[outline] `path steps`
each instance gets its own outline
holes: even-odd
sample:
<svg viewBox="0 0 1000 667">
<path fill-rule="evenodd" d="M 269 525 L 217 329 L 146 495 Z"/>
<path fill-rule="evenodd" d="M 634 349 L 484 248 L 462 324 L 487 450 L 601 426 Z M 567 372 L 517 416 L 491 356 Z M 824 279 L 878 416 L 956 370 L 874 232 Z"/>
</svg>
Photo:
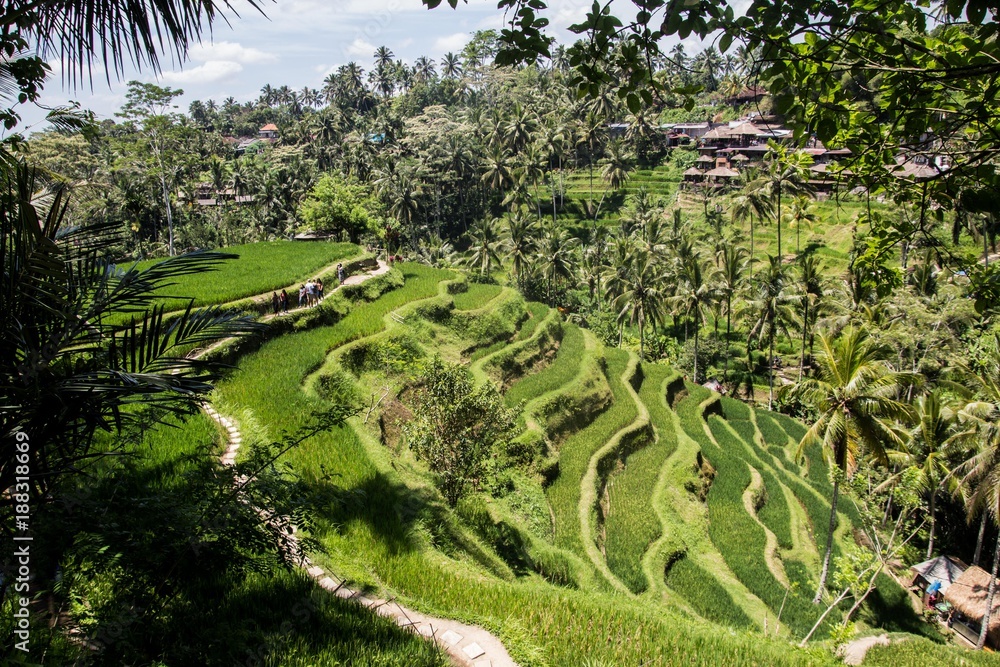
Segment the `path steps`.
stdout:
<svg viewBox="0 0 1000 667">
<path fill-rule="evenodd" d="M 324 589 L 345 600 L 351 600 L 368 608 L 381 616 L 394 619 L 398 626 L 407 629 L 433 641 L 447 653 L 455 664 L 464 667 L 518 667 L 517 663 L 511 658 L 500 640 L 485 629 L 451 620 L 429 616 L 401 605 L 398 601 L 369 597 L 350 587 L 345 582 L 327 573 L 304 556 L 301 567 Z M 201 406 L 204 412 L 226 430 L 227 445 L 219 461 L 226 466 L 234 466 L 237 453 L 242 444 L 242 435 L 236 423 L 218 412 L 212 405 L 206 402 Z M 351 276 L 344 284 L 357 284 L 389 270 L 380 263 L 379 269 L 363 276 Z M 295 541 L 294 526 L 290 526 L 291 534 L 288 539 Z"/>
</svg>

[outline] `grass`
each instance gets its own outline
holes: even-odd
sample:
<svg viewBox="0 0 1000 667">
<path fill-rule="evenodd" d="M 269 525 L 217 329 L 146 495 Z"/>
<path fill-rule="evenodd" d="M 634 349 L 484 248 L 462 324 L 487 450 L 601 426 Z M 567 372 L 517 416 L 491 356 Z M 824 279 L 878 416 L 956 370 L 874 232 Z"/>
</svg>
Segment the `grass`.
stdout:
<svg viewBox="0 0 1000 667">
<path fill-rule="evenodd" d="M 665 576 L 666 584 L 683 595 L 685 599 L 699 615 L 709 620 L 729 627 L 750 629 L 756 627 L 753 622 L 733 600 L 730 594 L 717 580 L 687 557 L 682 557 L 670 566 Z"/>
<path fill-rule="evenodd" d="M 357 245 L 346 243 L 273 241 L 223 248 L 223 252 L 239 255 L 238 259 L 222 262 L 217 270 L 178 277 L 172 285 L 159 289 L 168 311 L 186 307 L 186 298 L 193 298 L 196 306 L 220 304 L 284 288 L 312 277 L 320 270 L 337 261 L 361 254 L 361 249 Z M 147 268 L 164 260 L 159 259 L 138 262 L 137 269 Z M 291 302 L 296 305 L 298 296 L 290 294 Z M 172 296 L 186 297 L 181 299 L 165 298 Z"/>
<path fill-rule="evenodd" d="M 890 646 L 874 646 L 868 652 L 864 661 L 865 667 L 924 667 L 931 665 L 938 667 L 1000 667 L 1000 658 L 997 654 L 945 647 L 922 638 L 906 637 L 893 637 Z"/>
<path fill-rule="evenodd" d="M 323 560 L 358 581 L 388 588 L 426 611 L 484 624 L 498 634 L 522 665 L 579 665 L 582 654 L 592 659 L 592 664 L 623 665 L 718 665 L 748 660 L 758 664 L 795 665 L 817 664 L 814 655 L 756 637 L 720 635 L 714 628 L 689 624 L 665 609 L 654 610 L 589 591 L 574 592 L 532 579 L 512 581 L 484 572 L 472 553 L 476 545 L 448 527 L 431 492 L 416 481 L 403 481 L 404 470 L 378 462 L 385 456 L 347 427 L 319 435 L 289 455 L 287 460 L 315 480 L 317 491 L 330 498 L 316 531 L 330 553 Z M 242 361 L 239 369 L 219 390 L 231 414 L 252 416 L 267 429 L 288 429 L 307 420 L 307 414 L 321 403 L 300 390 L 301 379 L 336 345 L 381 330 L 385 314 L 414 299 L 435 296 L 435 283 L 444 273 L 406 265 L 407 286 L 353 311 L 336 326 L 278 338 Z M 595 449 L 621 426 L 609 418 L 602 429 L 588 429 Z M 627 364 L 627 354 L 612 351 L 609 373 L 621 372 Z M 334 632 L 327 637 L 330 643 L 347 642 L 347 638 Z"/>
<path fill-rule="evenodd" d="M 505 401 L 508 406 L 516 406 L 522 401 L 529 401 L 570 382 L 577 374 L 584 352 L 584 333 L 578 326 L 566 323 L 563 327 L 563 337 L 554 361 L 540 371 L 522 377 L 515 381 L 506 392 Z"/>
<path fill-rule="evenodd" d="M 652 506 L 652 499 L 662 466 L 677 447 L 676 433 L 664 402 L 665 382 L 675 374 L 670 368 L 660 365 L 644 365 L 645 376 L 639 391 L 640 400 L 646 405 L 657 436 L 654 442 L 630 454 L 624 462 L 624 467 L 611 473 L 607 484 L 608 512 L 605 521 L 605 545 L 608 565 L 612 572 L 636 594 L 647 590 L 649 583 L 642 567 L 642 555 L 664 529 Z"/>
<path fill-rule="evenodd" d="M 453 295 L 455 309 L 460 311 L 475 310 L 483 307 L 493 299 L 499 295 L 503 288 L 498 285 L 494 285 L 475 283 L 470 283 L 466 291 L 457 293 Z"/>
<path fill-rule="evenodd" d="M 765 530 L 748 514 L 743 502 L 743 494 L 751 482 L 750 468 L 738 454 L 738 445 L 719 446 L 705 431 L 700 404 L 710 395 L 707 389 L 689 384 L 689 395 L 678 404 L 677 411 L 683 429 L 702 446 L 702 451 L 717 471 L 708 495 L 709 527 L 710 537 L 737 578 L 775 613 L 784 606 L 782 620 L 796 636 L 803 636 L 812 626 L 820 611 L 797 592 L 786 593 L 787 589 L 775 577 L 765 562 L 763 555 L 768 547 Z"/>
<path fill-rule="evenodd" d="M 636 408 L 620 378 L 628 363 L 628 353 L 610 348 L 606 351 L 607 365 L 607 378 L 613 397 L 612 405 L 586 428 L 577 432 L 561 444 L 559 451 L 559 475 L 547 489 L 547 496 L 553 511 L 555 544 L 586 558 L 579 518 L 579 505 L 581 493 L 580 481 L 583 477 L 592 456 L 617 432 L 632 422 L 636 415 Z"/>
</svg>

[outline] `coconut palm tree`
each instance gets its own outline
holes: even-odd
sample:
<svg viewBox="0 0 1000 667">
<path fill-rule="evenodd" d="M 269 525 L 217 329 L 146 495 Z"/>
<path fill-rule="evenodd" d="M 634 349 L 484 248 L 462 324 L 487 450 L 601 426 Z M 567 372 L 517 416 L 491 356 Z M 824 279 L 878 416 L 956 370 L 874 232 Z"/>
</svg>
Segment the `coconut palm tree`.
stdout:
<svg viewBox="0 0 1000 667">
<path fill-rule="evenodd" d="M 776 256 L 768 256 L 768 270 L 760 274 L 755 280 L 752 293 L 747 304 L 748 313 L 754 318 L 748 337 L 748 342 L 753 341 L 759 348 L 765 341 L 768 349 L 769 391 L 768 409 L 772 409 L 774 394 L 774 343 L 778 332 L 788 335 L 789 326 L 794 320 L 794 306 L 797 300 L 789 288 L 786 270 Z"/>
<path fill-rule="evenodd" d="M 996 525 L 1000 524 L 1000 359 L 994 354 L 984 363 L 977 367 L 961 364 L 963 379 L 970 391 L 971 400 L 958 410 L 957 416 L 960 431 L 955 437 L 956 442 L 969 445 L 973 454 L 956 469 L 961 484 L 967 491 L 967 508 L 970 521 L 979 512 L 987 513 Z M 1000 557 L 1000 536 L 995 547 L 991 576 L 986 598 L 986 610 L 976 648 L 981 650 L 984 646 L 992 612 Z M 996 337 L 995 349 L 1000 349 L 1000 337 Z"/>
<path fill-rule="evenodd" d="M 818 374 L 796 384 L 790 393 L 813 407 L 820 416 L 800 441 L 797 456 L 801 456 L 806 445 L 817 442 L 822 446 L 827 465 L 834 468 L 830 515 L 827 538 L 818 587 L 813 602 L 818 605 L 826 589 L 837 517 L 836 512 L 842 476 L 851 474 L 859 457 L 866 455 L 886 462 L 886 446 L 904 442 L 890 421 L 908 419 L 910 412 L 908 406 L 895 398 L 904 379 L 882 360 L 883 349 L 871 340 L 865 330 L 848 327 L 836 341 L 824 335 L 820 336 L 821 352 L 818 357 Z"/>
<path fill-rule="evenodd" d="M 720 264 L 718 280 L 718 289 L 720 297 L 724 302 L 726 314 L 726 339 L 725 368 L 724 375 L 728 377 L 729 356 L 729 348 L 731 333 L 731 318 L 733 307 L 732 301 L 734 296 L 741 292 L 746 283 L 747 253 L 745 249 L 734 244 L 728 244 L 720 254 Z"/>
<path fill-rule="evenodd" d="M 916 471 L 915 483 L 928 494 L 929 533 L 926 558 L 930 559 L 933 552 L 936 529 L 936 508 L 938 495 L 941 490 L 955 491 L 958 481 L 951 473 L 954 466 L 953 458 L 956 450 L 956 413 L 939 391 L 935 390 L 917 398 L 914 404 L 916 423 L 910 430 L 899 461 Z"/>
<path fill-rule="evenodd" d="M 419 56 L 414 62 L 414 72 L 417 79 L 426 82 L 432 80 L 436 77 L 436 69 L 433 60 L 425 56 Z"/>
<path fill-rule="evenodd" d="M 460 77 L 462 73 L 461 59 L 452 52 L 447 52 L 441 60 L 442 75 L 444 78 L 451 79 L 456 79 Z"/>
<path fill-rule="evenodd" d="M 547 283 L 547 300 L 552 304 L 552 289 L 555 283 L 561 280 L 570 280 L 574 275 L 577 263 L 577 255 L 576 251 L 578 240 L 570 236 L 566 229 L 555 224 L 549 224 L 545 230 L 538 251 L 538 264 Z"/>
<path fill-rule="evenodd" d="M 610 290 L 618 294 L 612 304 L 620 327 L 626 323 L 638 325 L 640 344 L 640 360 L 644 358 L 644 339 L 647 325 L 655 326 L 662 319 L 664 299 L 663 290 L 663 273 L 653 254 L 643 247 L 635 247 L 632 253 L 625 257 L 624 266 L 620 267 L 620 273 L 613 277 L 617 282 L 608 285 Z"/>
<path fill-rule="evenodd" d="M 499 146 L 495 146 L 487 152 L 484 161 L 484 169 L 481 179 L 490 189 L 498 191 L 502 200 L 505 196 L 506 189 L 514 184 L 513 170 L 508 153 Z"/>
<path fill-rule="evenodd" d="M 699 255 L 695 254 L 692 258 L 685 262 L 676 278 L 673 297 L 669 300 L 675 311 L 693 321 L 694 333 L 694 361 L 692 375 L 692 381 L 698 382 L 698 367 L 699 337 L 701 326 L 706 314 L 716 301 L 718 294 L 716 286 L 712 281 L 712 276 L 705 276 L 702 262 Z"/>
<path fill-rule="evenodd" d="M 499 227 L 499 220 L 495 218 L 479 220 L 471 226 L 469 233 L 471 254 L 468 261 L 470 266 L 476 268 L 481 276 L 489 276 L 494 266 L 501 263 L 501 252 L 503 245 Z"/>
<path fill-rule="evenodd" d="M 796 255 L 800 254 L 800 232 L 803 225 L 813 226 L 819 219 L 816 212 L 816 208 L 811 198 L 806 196 L 798 196 L 792 203 L 791 209 L 785 216 L 790 227 L 795 229 L 796 233 Z"/>
<path fill-rule="evenodd" d="M 508 214 L 505 218 L 504 240 L 503 242 L 514 278 L 519 287 L 523 288 L 525 277 L 530 273 L 533 259 L 537 246 L 538 225 L 536 221 L 519 211 Z"/>
<path fill-rule="evenodd" d="M 621 142 L 613 141 L 608 145 L 608 153 L 601 170 L 601 177 L 607 186 L 602 194 L 601 199 L 593 214 L 595 222 L 609 190 L 616 191 L 628 182 L 634 163 L 631 155 L 626 152 Z"/>
<path fill-rule="evenodd" d="M 755 178 L 747 182 L 739 194 L 732 200 L 731 213 L 734 223 L 741 224 L 749 219 L 750 224 L 750 242 L 749 259 L 750 273 L 753 274 L 753 263 L 756 252 L 755 241 L 755 228 L 754 219 L 763 220 L 771 215 L 772 209 L 772 202 Z"/>
<path fill-rule="evenodd" d="M 802 334 L 798 380 L 802 378 L 804 371 L 807 341 L 811 340 L 810 334 L 816 319 L 819 306 L 824 295 L 823 276 L 819 260 L 811 255 L 802 256 L 799 262 L 798 283 L 798 291 L 803 310 L 801 325 Z"/>
<path fill-rule="evenodd" d="M 802 151 L 795 150 L 789 151 L 787 146 L 771 141 L 769 145 L 770 151 L 767 160 L 767 171 L 759 178 L 774 203 L 775 214 L 774 218 L 777 225 L 777 257 L 782 257 L 781 247 L 782 195 L 787 194 L 798 196 L 811 192 L 808 182 L 808 167 L 814 162 L 810 155 Z"/>
</svg>

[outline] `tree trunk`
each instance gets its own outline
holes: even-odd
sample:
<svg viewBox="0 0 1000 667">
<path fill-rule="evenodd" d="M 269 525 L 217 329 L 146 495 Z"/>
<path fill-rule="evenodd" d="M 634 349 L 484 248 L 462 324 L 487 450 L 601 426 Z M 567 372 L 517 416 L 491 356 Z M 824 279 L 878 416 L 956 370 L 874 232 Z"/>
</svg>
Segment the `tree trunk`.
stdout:
<svg viewBox="0 0 1000 667">
<path fill-rule="evenodd" d="M 929 510 L 930 525 L 928 545 L 926 555 L 926 559 L 930 560 L 933 550 L 936 525 L 935 514 L 937 489 L 935 488 L 930 497 Z"/>
<path fill-rule="evenodd" d="M 980 527 L 979 529 L 973 561 L 973 565 L 979 565 L 981 557 L 982 546 L 983 544 L 987 520 L 987 512 L 983 511 L 981 515 Z"/>
<path fill-rule="evenodd" d="M 826 582 L 828 577 L 834 536 L 837 520 L 836 511 L 839 493 L 839 477 L 834 481 L 831 499 L 831 508 L 828 537 L 823 560 L 818 588 L 813 600 L 813 604 L 819 604 L 826 589 Z"/>
<path fill-rule="evenodd" d="M 174 235 L 172 211 L 169 196 L 169 188 L 166 179 L 161 170 L 161 177 L 160 175 L 162 193 L 165 207 L 168 226 L 168 248 L 170 256 L 174 256 Z"/>
<path fill-rule="evenodd" d="M 769 356 L 768 360 L 769 366 L 769 391 L 768 410 L 773 409 L 774 367 L 773 369 L 774 353 L 774 339 L 773 324 L 772 322 L 771 331 L 769 337 Z"/>
<path fill-rule="evenodd" d="M 996 591 L 996 579 L 1000 562 L 1000 536 L 998 536 L 987 594 L 985 609 L 985 614 L 982 620 L 980 633 L 978 641 L 976 645 L 976 650 L 982 650 L 985 644 L 989 627 L 994 595 Z"/>
<path fill-rule="evenodd" d="M 696 321 L 694 337 L 694 356 L 693 377 L 693 381 L 698 384 L 698 362 L 699 340 L 699 328 Z"/>
<path fill-rule="evenodd" d="M 803 375 L 806 344 L 808 325 L 809 303 L 807 293 L 804 303 L 804 313 L 802 335 L 802 347 L 800 353 L 800 364 L 798 376 L 798 380 L 801 381 Z"/>
<path fill-rule="evenodd" d="M 726 332 L 725 355 L 725 364 L 724 377 L 727 382 L 728 380 L 728 370 L 730 353 L 729 352 L 729 346 L 731 330 L 731 294 L 727 294 L 726 303 L 727 318 L 726 321 Z"/>
<path fill-rule="evenodd" d="M 750 234 L 750 271 L 751 279 L 754 274 L 754 267 L 755 245 L 754 237 L 755 231 L 755 226 L 753 213 L 751 211 L 750 218 L 751 227 Z"/>
<path fill-rule="evenodd" d="M 779 180 L 777 192 L 777 214 L 776 218 L 777 226 L 777 255 L 780 264 L 782 258 L 781 247 L 781 189 L 780 180 Z"/>
</svg>

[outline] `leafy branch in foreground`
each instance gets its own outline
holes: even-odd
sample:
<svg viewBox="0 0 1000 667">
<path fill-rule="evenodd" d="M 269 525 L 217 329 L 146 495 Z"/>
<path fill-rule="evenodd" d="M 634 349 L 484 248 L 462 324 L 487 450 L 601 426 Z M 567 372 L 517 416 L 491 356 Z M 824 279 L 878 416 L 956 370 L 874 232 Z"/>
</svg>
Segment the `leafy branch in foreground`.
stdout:
<svg viewBox="0 0 1000 667">
<path fill-rule="evenodd" d="M 27 476 L 34 501 L 43 498 L 56 479 L 81 470 L 88 462 L 109 452 L 94 450 L 93 439 L 97 431 L 120 431 L 137 413 L 126 408 L 138 402 L 154 404 L 168 414 L 192 413 L 224 368 L 218 364 L 184 357 L 182 353 L 193 346 L 226 337 L 250 334 L 261 327 L 236 313 L 214 308 L 194 310 L 190 307 L 169 322 L 162 309 L 150 305 L 177 276 L 209 270 L 230 256 L 218 253 L 195 253 L 169 259 L 145 270 L 116 268 L 105 256 L 119 236 L 108 223 L 65 230 L 63 220 L 67 205 L 67 190 L 61 188 L 48 197 L 37 197 L 34 170 L 20 163 L 13 172 L 0 172 L 0 267 L 4 277 L 0 290 L 0 378 L 0 488 L 9 488 L 16 476 Z M 31 440 L 26 474 L 16 472 L 15 437 L 21 431 Z M 10 510 L 12 498 L 0 499 L 0 511 Z"/>
</svg>

